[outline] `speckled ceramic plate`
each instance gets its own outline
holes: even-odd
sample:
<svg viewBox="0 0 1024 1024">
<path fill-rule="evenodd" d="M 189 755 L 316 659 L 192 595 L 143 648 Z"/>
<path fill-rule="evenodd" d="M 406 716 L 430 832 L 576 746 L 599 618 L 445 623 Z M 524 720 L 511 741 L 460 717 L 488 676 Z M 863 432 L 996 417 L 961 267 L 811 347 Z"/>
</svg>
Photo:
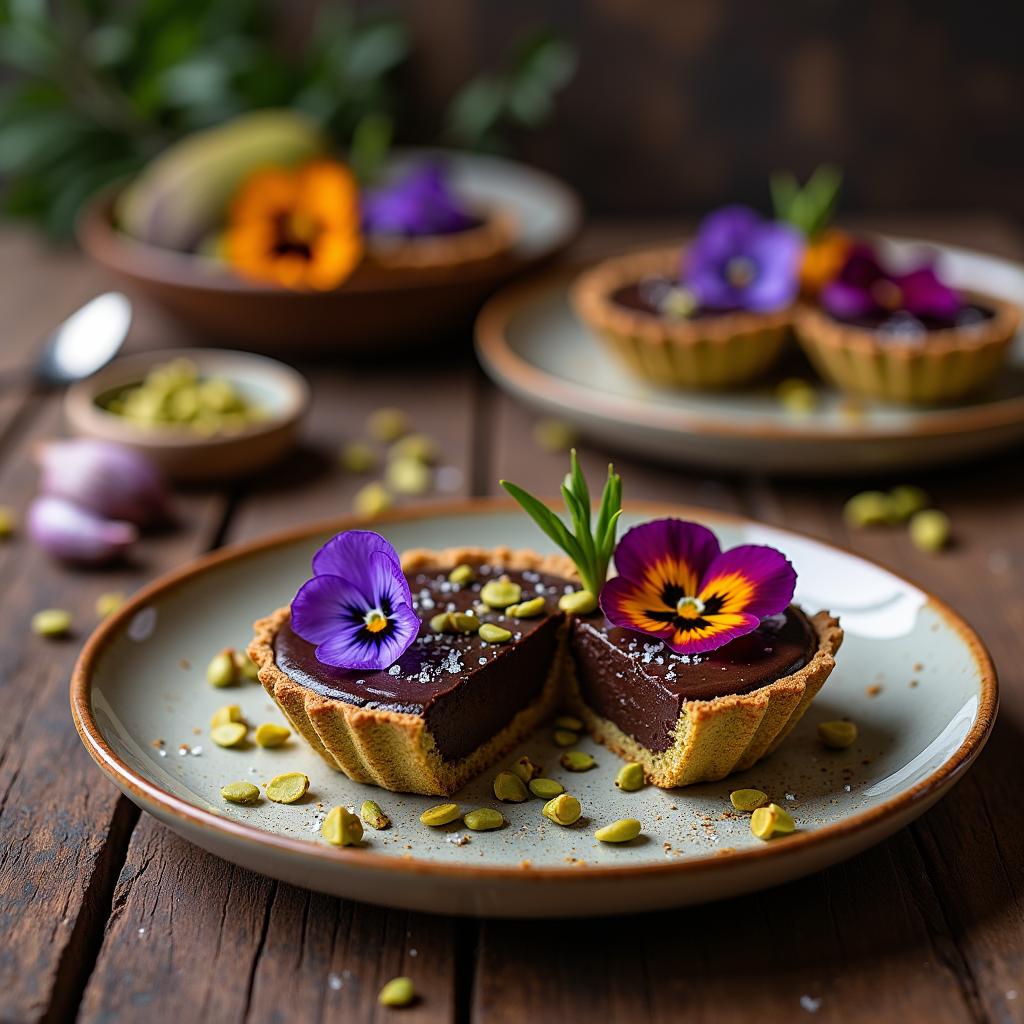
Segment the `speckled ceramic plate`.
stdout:
<svg viewBox="0 0 1024 1024">
<path fill-rule="evenodd" d="M 517 753 L 526 752 L 581 798 L 586 814 L 575 827 L 563 829 L 543 820 L 540 801 L 500 807 L 510 823 L 501 831 L 477 834 L 455 827 L 428 829 L 416 820 L 437 798 L 394 794 L 348 781 L 295 738 L 279 749 L 219 750 L 207 738 L 210 713 L 227 702 L 239 703 L 251 724 L 282 719 L 258 683 L 217 690 L 205 682 L 204 666 L 221 647 L 247 644 L 253 619 L 287 601 L 308 574 L 311 554 L 328 536 L 354 521 L 320 524 L 206 557 L 146 588 L 95 633 L 81 654 L 72 685 L 72 708 L 82 740 L 100 767 L 131 799 L 195 843 L 233 862 L 295 884 L 350 898 L 435 912 L 506 916 L 554 916 L 632 912 L 705 901 L 759 889 L 812 872 L 875 844 L 923 812 L 960 778 L 988 738 L 998 704 L 994 670 L 978 638 L 952 610 L 916 587 L 872 563 L 805 537 L 704 510 L 632 506 L 624 518 L 627 525 L 667 512 L 703 520 L 719 532 L 724 546 L 758 541 L 784 548 L 799 572 L 797 599 L 811 612 L 825 607 L 840 615 L 846 634 L 836 670 L 798 728 L 777 753 L 752 769 L 715 784 L 623 794 L 612 785 L 620 763 L 616 756 L 586 740 L 599 766 L 586 774 L 563 773 L 546 731 L 539 732 Z M 478 502 L 390 514 L 374 524 L 399 548 L 474 544 L 549 547 L 525 516 L 502 503 Z M 318 837 L 324 810 L 337 804 L 357 805 L 368 796 L 378 800 L 395 822 L 389 831 L 368 831 L 363 848 L 333 848 Z M 236 778 L 261 782 L 290 769 L 306 772 L 312 781 L 308 798 L 297 805 L 228 806 L 219 798 L 219 786 Z M 795 834 L 765 843 L 751 836 L 747 816 L 733 813 L 727 794 L 739 787 L 758 787 L 789 809 L 799 826 Z M 828 752 L 815 741 L 815 723 L 846 716 L 860 724 L 861 740 L 846 752 Z M 593 838 L 594 827 L 626 815 L 644 823 L 644 835 L 623 847 L 603 846 Z M 490 771 L 455 796 L 462 807 L 493 806 Z"/>
<path fill-rule="evenodd" d="M 1008 366 L 991 392 L 966 405 L 916 409 L 869 403 L 858 405 L 855 417 L 839 393 L 822 384 L 819 407 L 807 416 L 788 413 L 775 397 L 775 383 L 784 376 L 816 377 L 801 360 L 783 366 L 763 386 L 732 392 L 688 392 L 659 389 L 629 374 L 609 355 L 569 306 L 568 286 L 574 274 L 563 271 L 545 279 L 506 289 L 488 303 L 477 322 L 477 352 L 486 370 L 498 384 L 544 414 L 556 416 L 613 448 L 680 464 L 807 475 L 848 475 L 855 472 L 880 472 L 942 464 L 993 451 L 1024 439 L 1024 339 L 1017 338 Z M 916 241 L 887 239 L 884 243 L 896 261 L 914 260 L 926 253 L 937 255 L 946 276 L 957 285 L 993 294 L 1024 305 L 1024 266 L 966 250 Z"/>
</svg>

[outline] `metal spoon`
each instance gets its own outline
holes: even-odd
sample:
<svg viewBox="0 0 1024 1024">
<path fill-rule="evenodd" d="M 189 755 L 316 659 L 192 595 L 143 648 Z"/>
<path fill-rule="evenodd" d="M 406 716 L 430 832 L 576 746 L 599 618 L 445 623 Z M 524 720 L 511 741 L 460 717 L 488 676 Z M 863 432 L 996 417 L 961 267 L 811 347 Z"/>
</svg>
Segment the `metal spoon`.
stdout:
<svg viewBox="0 0 1024 1024">
<path fill-rule="evenodd" d="M 132 320 L 132 305 L 124 293 L 106 292 L 90 300 L 57 326 L 46 339 L 41 352 L 29 375 L 34 387 L 45 389 L 60 387 L 89 376 L 107 364 L 117 353 L 126 339 Z M 21 370 L 0 375 L 0 385 L 9 385 L 16 381 L 25 382 L 25 375 Z"/>
</svg>

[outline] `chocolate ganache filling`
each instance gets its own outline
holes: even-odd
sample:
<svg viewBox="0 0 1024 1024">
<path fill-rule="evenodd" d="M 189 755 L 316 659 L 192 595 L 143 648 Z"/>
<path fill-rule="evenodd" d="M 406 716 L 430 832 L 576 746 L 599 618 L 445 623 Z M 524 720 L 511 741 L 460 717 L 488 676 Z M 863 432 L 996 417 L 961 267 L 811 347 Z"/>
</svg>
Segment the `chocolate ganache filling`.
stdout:
<svg viewBox="0 0 1024 1024">
<path fill-rule="evenodd" d="M 514 637 L 504 644 L 489 644 L 474 634 L 436 634 L 428 624 L 432 616 L 445 611 L 467 612 L 479 601 L 481 585 L 504 570 L 480 568 L 478 582 L 464 588 L 447 581 L 447 573 L 414 573 L 407 576 L 421 625 L 417 638 L 394 665 L 382 671 L 353 671 L 327 666 L 316 659 L 315 647 L 297 636 L 286 622 L 275 639 L 275 657 L 278 667 L 294 681 L 326 696 L 362 707 L 422 715 L 443 759 L 457 762 L 506 727 L 516 714 L 539 698 L 557 650 L 559 628 L 564 618 L 556 604 L 569 585 L 565 580 L 529 571 L 507 573 L 510 579 L 522 586 L 523 600 L 545 596 L 545 613 L 529 619 L 510 619 L 493 610 L 482 617 L 510 630 Z"/>
<path fill-rule="evenodd" d="M 783 614 L 764 620 L 756 630 L 713 651 L 694 655 L 678 655 L 658 640 L 615 626 L 600 617 L 576 620 L 570 634 L 570 644 L 584 701 L 596 712 L 655 752 L 671 748 L 674 733 L 684 702 L 746 693 L 795 672 L 811 659 L 818 643 L 814 628 L 802 611 L 791 605 Z"/>
<path fill-rule="evenodd" d="M 508 571 L 508 577 L 522 586 L 523 600 L 544 596 L 544 614 L 528 619 L 514 619 L 492 610 L 481 616 L 512 631 L 510 642 L 489 645 L 474 634 L 439 634 L 430 629 L 429 619 L 442 611 L 468 611 L 478 604 L 481 585 L 504 570 L 481 566 L 477 583 L 461 587 L 448 581 L 446 573 L 414 573 L 407 575 L 421 627 L 417 638 L 394 665 L 382 671 L 353 671 L 326 666 L 316 658 L 315 647 L 295 634 L 286 621 L 274 639 L 276 665 L 294 681 L 324 696 L 365 708 L 422 715 L 442 758 L 453 762 L 467 756 L 506 727 L 516 714 L 539 698 L 558 649 L 563 614 L 557 609 L 558 598 L 575 587 L 562 578 L 529 571 Z M 796 671 L 810 659 L 817 643 L 813 628 L 802 612 L 791 606 L 784 615 L 765 621 L 757 630 L 705 655 L 679 656 L 655 639 L 611 625 L 600 614 L 572 621 L 569 642 L 584 700 L 595 711 L 653 750 L 667 750 L 684 701 L 747 692 Z"/>
</svg>

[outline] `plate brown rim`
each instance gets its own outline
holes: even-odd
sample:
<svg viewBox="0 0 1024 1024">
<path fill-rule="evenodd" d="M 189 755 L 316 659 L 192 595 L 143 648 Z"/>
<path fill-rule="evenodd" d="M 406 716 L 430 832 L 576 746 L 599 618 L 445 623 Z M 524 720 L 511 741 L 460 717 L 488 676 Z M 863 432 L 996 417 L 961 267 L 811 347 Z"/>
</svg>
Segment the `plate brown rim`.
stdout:
<svg viewBox="0 0 1024 1024">
<path fill-rule="evenodd" d="M 372 520 L 355 516 L 333 518 L 273 533 L 267 537 L 227 547 L 198 558 L 144 586 L 91 634 L 76 662 L 70 686 L 71 711 L 77 731 L 90 755 L 109 778 L 140 801 L 201 829 L 282 853 L 357 869 L 415 875 L 493 879 L 584 881 L 605 878 L 645 878 L 718 870 L 781 858 L 804 850 L 828 846 L 863 829 L 880 824 L 952 785 L 974 761 L 991 733 L 998 708 L 998 682 L 992 659 L 976 632 L 941 599 L 887 567 L 837 545 L 781 528 L 773 528 L 869 563 L 923 592 L 928 602 L 963 639 L 979 669 L 980 697 L 976 720 L 958 749 L 928 776 L 904 792 L 867 811 L 814 830 L 780 838 L 761 847 L 695 857 L 672 863 L 612 866 L 519 867 L 449 864 L 415 858 L 395 857 L 368 850 L 326 847 L 311 841 L 285 836 L 200 809 L 149 781 L 124 762 L 109 746 L 93 715 L 91 705 L 92 673 L 106 645 L 149 601 L 223 565 L 272 549 L 340 530 L 454 515 L 486 515 L 516 509 L 511 500 L 487 498 L 406 507 L 388 512 Z M 728 512 L 662 503 L 634 502 L 625 504 L 626 510 L 646 515 L 680 514 L 739 524 L 758 525 L 754 520 Z"/>
<path fill-rule="evenodd" d="M 477 354 L 482 364 L 499 385 L 510 384 L 520 394 L 536 396 L 562 407 L 599 409 L 604 418 L 664 430 L 707 436 L 740 437 L 755 441 L 766 438 L 794 443 L 835 443 L 841 445 L 978 432 L 1024 423 L 1024 395 L 952 410 L 929 411 L 926 420 L 904 430 L 849 428 L 808 431 L 806 423 L 783 426 L 762 418 L 746 424 L 719 422 L 710 425 L 698 415 L 681 410 L 651 409 L 642 402 L 594 390 L 551 374 L 522 357 L 508 341 L 506 331 L 514 316 L 546 292 L 566 291 L 568 284 L 584 267 L 570 267 L 561 267 L 525 281 L 508 284 L 487 301 L 477 318 L 474 329 Z M 942 246 L 945 250 L 1012 263 L 1007 260 L 952 246 Z M 891 239 L 908 244 L 926 244 L 913 239 Z"/>
</svg>

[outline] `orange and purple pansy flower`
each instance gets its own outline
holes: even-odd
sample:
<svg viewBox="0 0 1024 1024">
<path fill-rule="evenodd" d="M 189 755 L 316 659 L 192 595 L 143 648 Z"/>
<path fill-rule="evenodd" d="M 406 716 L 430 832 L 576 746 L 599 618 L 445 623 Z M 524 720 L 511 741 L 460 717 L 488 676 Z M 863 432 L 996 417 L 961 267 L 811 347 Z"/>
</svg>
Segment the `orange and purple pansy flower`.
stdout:
<svg viewBox="0 0 1024 1024">
<path fill-rule="evenodd" d="M 674 519 L 660 519 L 633 528 L 621 538 L 614 555 L 618 575 L 604 584 L 600 597 L 601 608 L 612 624 L 660 639 L 677 653 L 689 655 L 710 651 L 754 630 L 764 618 L 784 612 L 793 597 L 797 573 L 782 553 L 768 546 L 742 545 L 723 552 L 714 533 L 700 524 Z"/>
<path fill-rule="evenodd" d="M 316 658 L 323 663 L 334 667 L 357 670 L 380 670 L 393 665 L 415 640 L 420 626 L 419 618 L 413 608 L 411 591 L 394 547 L 375 532 L 354 530 L 338 534 L 316 552 L 312 564 L 314 576 L 301 587 L 291 605 L 292 627 L 296 634 L 316 647 Z"/>
</svg>

